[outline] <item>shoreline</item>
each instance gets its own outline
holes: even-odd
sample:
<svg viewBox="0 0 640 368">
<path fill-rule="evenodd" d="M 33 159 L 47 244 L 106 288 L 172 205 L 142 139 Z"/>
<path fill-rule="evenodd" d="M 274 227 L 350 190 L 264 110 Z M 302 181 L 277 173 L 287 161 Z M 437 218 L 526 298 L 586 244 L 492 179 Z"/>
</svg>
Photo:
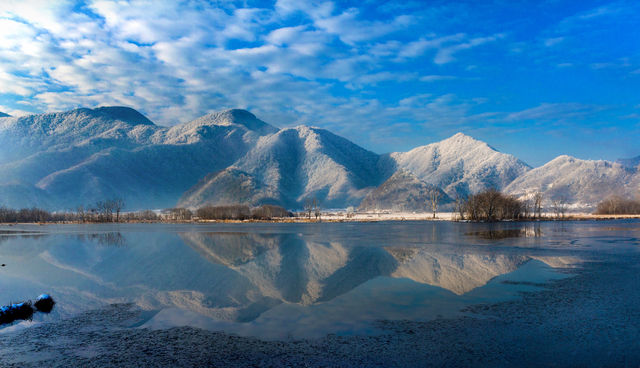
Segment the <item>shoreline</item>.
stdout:
<svg viewBox="0 0 640 368">
<path fill-rule="evenodd" d="M 240 220 L 205 220 L 201 219 L 193 220 L 150 220 L 107 222 L 59 221 L 43 222 L 22 222 L 0 223 L 1 226 L 29 225 L 76 225 L 123 224 L 212 224 L 221 223 L 225 224 L 236 223 L 240 224 L 247 223 L 293 223 L 300 224 L 323 223 L 360 223 L 420 221 L 425 222 L 439 221 L 460 222 L 489 223 L 547 222 L 568 221 L 600 221 L 630 219 L 640 219 L 640 214 L 628 215 L 603 215 L 582 213 L 565 215 L 561 218 L 550 215 L 539 218 L 531 218 L 518 220 L 486 221 L 480 221 L 458 220 L 455 213 L 438 213 L 434 219 L 432 213 L 359 213 L 352 215 L 337 213 L 322 214 L 319 219 L 299 217 L 291 217 L 275 218 L 267 220 L 254 219 Z"/>
</svg>

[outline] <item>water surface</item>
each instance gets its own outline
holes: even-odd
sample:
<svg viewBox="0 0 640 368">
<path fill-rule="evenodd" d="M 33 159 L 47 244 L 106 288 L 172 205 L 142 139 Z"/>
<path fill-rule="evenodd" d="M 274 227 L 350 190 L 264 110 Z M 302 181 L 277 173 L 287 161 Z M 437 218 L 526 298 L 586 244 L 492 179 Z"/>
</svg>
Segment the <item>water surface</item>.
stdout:
<svg viewBox="0 0 640 368">
<path fill-rule="evenodd" d="M 35 315 L 34 321 L 0 328 L 2 333 L 44 322 L 51 322 L 114 303 L 131 303 L 147 312 L 131 326 L 158 328 L 187 325 L 270 339 L 318 337 L 328 334 L 376 334 L 376 320 L 423 320 L 458 315 L 465 306 L 517 298 L 524 292 L 540 290 L 548 280 L 570 276 L 570 270 L 585 260 L 610 252 L 636 252 L 640 243 L 640 222 L 631 220 L 610 222 L 567 222 L 482 224 L 435 222 L 341 223 L 298 224 L 245 224 L 169 225 L 165 224 L 33 225 L 0 226 L 0 283 L 0 303 L 31 299 L 44 292 L 51 294 L 59 303 L 50 315 Z"/>
</svg>

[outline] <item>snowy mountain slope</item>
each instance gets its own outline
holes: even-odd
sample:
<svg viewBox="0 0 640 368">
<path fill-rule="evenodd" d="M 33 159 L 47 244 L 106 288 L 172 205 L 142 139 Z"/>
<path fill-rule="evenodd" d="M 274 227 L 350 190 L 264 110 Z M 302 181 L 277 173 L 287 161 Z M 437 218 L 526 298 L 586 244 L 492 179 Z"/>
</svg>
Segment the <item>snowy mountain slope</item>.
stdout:
<svg viewBox="0 0 640 368">
<path fill-rule="evenodd" d="M 117 107 L 105 107 L 94 109 L 80 109 L 67 112 L 0 119 L 0 142 L 7 143 L 0 148 L 0 183 L 15 192 L 17 184 L 24 190 L 30 190 L 34 195 L 24 197 L 21 207 L 48 203 L 47 208 L 66 209 L 94 203 L 105 198 L 124 198 L 130 209 L 141 208 L 172 207 L 182 194 L 210 172 L 223 169 L 247 152 L 261 135 L 278 130 L 259 120 L 248 112 L 240 110 L 228 110 L 208 115 L 192 122 L 170 128 L 156 126 L 145 117 L 133 109 Z M 15 198 L 0 198 L 0 204 L 16 203 Z"/>
<path fill-rule="evenodd" d="M 270 204 L 278 204 L 282 203 L 286 200 L 282 195 L 277 188 L 267 186 L 252 175 L 235 168 L 231 167 L 214 173 L 209 174 L 182 195 L 178 203 L 178 207 L 196 208 L 205 205 L 228 205 L 242 203 L 246 203 L 255 205 Z"/>
<path fill-rule="evenodd" d="M 625 196 L 632 195 L 638 191 L 638 186 L 633 184 L 636 174 L 635 170 L 627 168 L 618 163 L 601 160 L 583 160 L 564 155 L 558 157 L 544 165 L 526 173 L 512 182 L 504 191 L 519 196 L 539 191 L 543 194 L 547 201 L 563 199 L 577 208 L 589 209 L 594 207 L 602 200 L 613 193 Z"/>
<path fill-rule="evenodd" d="M 211 171 L 218 170 L 228 166 L 243 153 L 247 146 L 244 141 L 244 134 L 237 128 L 230 127 L 218 132 L 217 138 L 188 144 L 166 145 L 149 145 L 131 150 L 111 149 L 101 151 L 79 164 L 63 170 L 57 171 L 38 181 L 37 186 L 50 192 L 68 194 L 57 196 L 64 203 L 73 203 L 74 199 L 83 203 L 92 203 L 92 198 L 99 197 L 105 198 L 124 197 L 129 206 L 136 208 L 164 208 L 174 206 L 181 195 Z M 83 193 L 78 197 L 77 192 Z"/>
<path fill-rule="evenodd" d="M 11 208 L 23 208 L 27 202 L 31 206 L 35 206 L 41 208 L 51 208 L 51 203 L 46 192 L 32 185 L 17 183 L 9 183 L 7 184 L 0 184 L 0 206 L 5 206 Z"/>
<path fill-rule="evenodd" d="M 485 143 L 474 139 L 459 132 L 458 134 L 439 142 L 419 147 L 404 153 L 393 153 L 389 156 L 397 162 L 397 166 L 411 172 L 423 181 L 441 188 L 452 198 L 458 194 L 465 195 L 489 188 L 502 189 L 517 177 L 531 169 L 528 165 L 511 155 L 498 152 Z"/>
<path fill-rule="evenodd" d="M 219 140 L 221 136 L 225 136 L 220 132 L 242 131 L 245 135 L 244 142 L 248 144 L 255 143 L 254 141 L 262 135 L 272 134 L 278 131 L 278 129 L 258 119 L 252 114 L 245 110 L 235 109 L 232 109 L 211 113 L 184 124 L 174 126 L 166 130 L 158 132 L 152 139 L 154 143 L 167 144 L 189 144 L 206 140 L 214 139 Z"/>
<path fill-rule="evenodd" d="M 439 204 L 442 206 L 452 202 L 451 198 L 440 189 L 419 179 L 408 170 L 400 169 L 383 183 L 368 194 L 361 202 L 359 208 L 361 210 L 375 210 L 379 209 L 399 211 L 411 211 L 426 212 L 430 211 L 430 190 L 435 189 L 440 192 Z"/>
<path fill-rule="evenodd" d="M 0 118 L 5 117 L 9 117 L 12 116 L 3 112 L 0 112 Z"/>
<path fill-rule="evenodd" d="M 211 176 L 209 181 L 205 181 L 190 190 L 181 201 L 180 205 L 197 206 L 204 203 L 213 204 L 227 203 L 235 198 L 227 189 L 229 183 L 235 182 L 243 188 L 252 187 L 259 191 L 250 203 L 277 203 L 293 208 L 300 208 L 305 199 L 314 197 L 320 200 L 322 207 L 341 207 L 358 204 L 368 191 L 380 183 L 383 179 L 379 165 L 380 156 L 362 148 L 347 140 L 322 129 L 303 126 L 281 130 L 274 134 L 261 137 L 250 151 L 233 165 L 233 170 L 224 172 Z M 236 201 L 248 197 L 239 192 Z M 230 178 L 235 174 L 235 179 Z"/>
<path fill-rule="evenodd" d="M 140 113 L 132 109 L 124 107 L 103 107 L 94 109 L 83 108 L 65 112 L 44 114 L 5 118 L 0 120 L 0 143 L 2 147 L 0 154 L 0 164 L 39 152 L 67 148 L 71 146 L 90 145 L 99 148 L 118 146 L 131 148 L 147 142 L 149 137 L 161 128 L 155 125 Z"/>
</svg>

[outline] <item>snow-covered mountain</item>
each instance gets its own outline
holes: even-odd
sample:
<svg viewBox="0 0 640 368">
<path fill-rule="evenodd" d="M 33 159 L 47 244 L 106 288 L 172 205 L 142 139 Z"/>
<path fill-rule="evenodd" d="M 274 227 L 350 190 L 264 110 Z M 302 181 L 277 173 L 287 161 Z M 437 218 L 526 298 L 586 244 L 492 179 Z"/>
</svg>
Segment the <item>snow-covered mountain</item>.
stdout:
<svg viewBox="0 0 640 368">
<path fill-rule="evenodd" d="M 72 208 L 108 198 L 124 198 L 129 208 L 158 208 L 174 206 L 180 196 L 208 173 L 226 168 L 247 152 L 262 135 L 278 131 L 244 110 L 228 110 L 208 115 L 191 122 L 169 128 L 157 126 L 133 109 L 121 107 L 104 107 L 95 109 L 80 109 L 59 113 L 0 118 L 0 193 L 6 193 L 1 204 L 25 206 L 35 205 L 57 209 Z M 28 193 L 27 197 L 18 195 Z"/>
<path fill-rule="evenodd" d="M 180 202 L 180 206 L 195 207 L 205 204 L 225 204 L 247 202 L 254 204 L 269 203 L 276 203 L 292 208 L 300 208 L 306 199 L 317 198 L 325 208 L 341 207 L 359 204 L 363 197 L 384 180 L 384 171 L 380 165 L 380 157 L 376 154 L 366 150 L 349 141 L 326 130 L 304 126 L 280 130 L 274 134 L 261 137 L 252 149 L 229 168 L 211 175 L 187 192 Z"/>
<path fill-rule="evenodd" d="M 211 113 L 190 122 L 169 127 L 158 126 L 134 109 L 123 107 L 101 107 L 94 109 L 84 108 L 63 112 L 14 117 L 4 114 L 0 115 L 0 206 L 21 207 L 37 206 L 49 209 L 69 209 L 110 198 L 123 198 L 127 210 L 181 206 L 194 208 L 207 204 L 279 204 L 292 209 L 301 208 L 307 199 L 317 198 L 323 208 L 343 208 L 362 204 L 362 208 L 420 210 L 425 202 L 425 194 L 430 185 L 439 188 L 449 195 L 441 200 L 442 205 L 456 196 L 493 188 L 520 195 L 533 191 L 543 191 L 548 199 L 560 196 L 583 206 L 593 206 L 609 193 L 631 194 L 640 184 L 634 159 L 618 163 L 579 160 L 563 156 L 535 170 L 511 155 L 498 152 L 487 144 L 460 133 L 447 139 L 408 151 L 381 155 L 369 151 L 326 130 L 307 126 L 279 129 L 262 121 L 248 111 L 235 109 Z"/>
<path fill-rule="evenodd" d="M 564 155 L 558 157 L 544 165 L 530 171 L 519 177 L 506 187 L 506 192 L 522 197 L 535 192 L 541 192 L 547 201 L 558 200 L 562 199 L 576 209 L 591 209 L 608 196 L 614 194 L 625 196 L 633 196 L 640 188 L 637 183 L 637 171 L 617 163 L 601 160 L 583 160 Z"/>
<path fill-rule="evenodd" d="M 418 178 L 410 172 L 403 169 L 399 169 L 388 179 L 382 184 L 368 194 L 362 201 L 359 207 L 360 210 L 368 211 L 380 209 L 388 209 L 396 211 L 406 211 L 427 212 L 431 210 L 430 193 L 433 189 L 439 192 L 439 204 L 440 208 L 453 201 L 451 198 L 439 188 L 433 185 L 428 184 Z"/>
<path fill-rule="evenodd" d="M 458 134 L 439 142 L 419 147 L 404 153 L 394 153 L 390 155 L 397 163 L 398 167 L 409 171 L 422 180 L 443 189 L 452 199 L 457 195 L 467 195 L 484 189 L 493 188 L 500 190 L 504 188 L 514 179 L 530 170 L 530 166 L 511 155 L 502 153 L 497 151 L 485 143 L 474 139 L 459 132 Z"/>
</svg>

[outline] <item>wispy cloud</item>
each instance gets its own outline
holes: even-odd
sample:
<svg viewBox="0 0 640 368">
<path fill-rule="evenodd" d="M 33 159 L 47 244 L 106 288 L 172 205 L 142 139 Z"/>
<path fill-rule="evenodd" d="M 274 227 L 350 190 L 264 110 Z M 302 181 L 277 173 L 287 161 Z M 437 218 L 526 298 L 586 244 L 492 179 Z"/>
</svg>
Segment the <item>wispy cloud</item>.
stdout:
<svg viewBox="0 0 640 368">
<path fill-rule="evenodd" d="M 627 36 L 636 28 L 639 6 L 628 0 L 620 0 L 590 9 L 588 5 L 563 6 L 563 1 L 531 6 L 526 15 L 510 6 L 476 2 L 434 3 L 397 1 L 353 3 L 345 7 L 344 2 L 284 0 L 266 3 L 256 2 L 69 0 L 44 2 L 36 0 L 3 2 L 0 8 L 0 110 L 15 115 L 31 112 L 58 111 L 81 106 L 126 105 L 139 109 L 157 123 L 169 125 L 184 122 L 213 110 L 232 107 L 248 108 L 262 118 L 279 126 L 308 123 L 332 129 L 362 143 L 427 139 L 425 135 L 496 124 L 518 126 L 520 120 L 553 123 L 556 116 L 586 120 L 601 111 L 584 106 L 613 104 L 605 99 L 633 99 L 626 83 L 637 81 L 638 57 Z M 598 96 L 586 92 L 607 88 L 592 79 L 592 73 L 608 74 L 621 76 Z M 509 114 L 515 104 L 535 107 Z M 614 29 L 616 42 L 600 35 Z M 554 88 L 526 89 L 541 83 Z M 638 104 L 624 100 L 618 106 Z M 556 102 L 574 100 L 576 105 Z"/>
<path fill-rule="evenodd" d="M 588 115 L 596 111 L 601 111 L 607 107 L 576 103 L 543 103 L 538 106 L 515 112 L 510 113 L 506 116 L 506 120 L 513 121 L 529 121 L 533 120 L 538 121 L 547 121 L 551 120 L 556 121 L 562 121 L 568 119 L 574 119 Z"/>
<path fill-rule="evenodd" d="M 142 110 L 161 123 L 172 124 L 193 118 L 210 110 L 226 107 L 251 107 L 259 113 L 277 109 L 302 112 L 311 103 L 319 104 L 336 99 L 327 90 L 331 86 L 323 81 L 332 81 L 353 90 L 387 81 L 401 82 L 419 78 L 414 72 L 385 70 L 384 63 L 397 62 L 397 58 L 419 58 L 427 49 L 434 49 L 434 63 L 439 64 L 453 62 L 455 53 L 495 40 L 496 36 L 470 38 L 461 33 L 434 37 L 419 36 L 407 42 L 406 33 L 400 42 L 393 39 L 395 33 L 405 31 L 416 22 L 412 14 L 399 14 L 379 20 L 366 19 L 357 8 L 341 9 L 331 2 L 313 3 L 280 0 L 271 8 L 238 8 L 230 3 L 215 6 L 205 3 L 190 3 L 96 0 L 79 7 L 72 2 L 53 2 L 41 7 L 39 2 L 12 3 L 5 7 L 0 18 L 0 84 L 2 92 L 23 97 L 33 111 L 58 110 L 80 106 L 117 103 L 131 105 Z M 426 76 L 421 77 L 422 82 L 450 79 L 454 76 Z"/>
<path fill-rule="evenodd" d="M 462 43 L 456 44 L 450 46 L 444 47 L 439 49 L 433 61 L 437 64 L 442 64 L 449 63 L 455 60 L 455 54 L 464 50 L 467 50 L 487 43 L 492 42 L 504 37 L 504 34 L 498 34 L 487 37 L 482 37 L 472 38 Z"/>
<path fill-rule="evenodd" d="M 456 76 L 446 75 L 427 75 L 419 77 L 421 78 L 418 79 L 423 82 L 433 82 L 446 80 L 450 80 L 457 79 L 457 77 Z"/>
</svg>

